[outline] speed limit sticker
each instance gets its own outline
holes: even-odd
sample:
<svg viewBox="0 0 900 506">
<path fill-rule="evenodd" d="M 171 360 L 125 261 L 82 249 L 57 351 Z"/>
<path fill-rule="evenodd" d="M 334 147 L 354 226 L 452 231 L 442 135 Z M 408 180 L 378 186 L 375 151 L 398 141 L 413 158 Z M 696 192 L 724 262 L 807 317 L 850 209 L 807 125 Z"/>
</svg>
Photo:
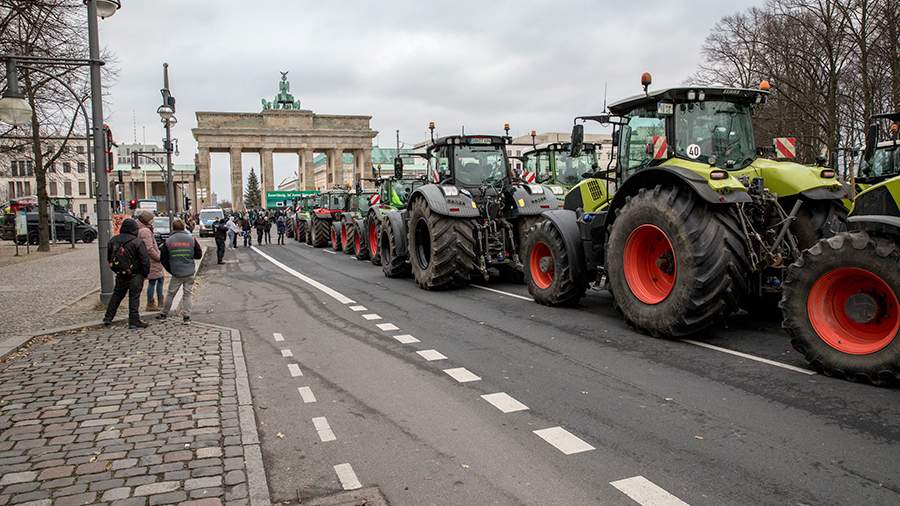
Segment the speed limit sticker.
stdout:
<svg viewBox="0 0 900 506">
<path fill-rule="evenodd" d="M 701 154 L 701 147 L 697 144 L 690 144 L 687 148 L 686 153 L 689 158 L 693 159 L 697 159 Z"/>
</svg>

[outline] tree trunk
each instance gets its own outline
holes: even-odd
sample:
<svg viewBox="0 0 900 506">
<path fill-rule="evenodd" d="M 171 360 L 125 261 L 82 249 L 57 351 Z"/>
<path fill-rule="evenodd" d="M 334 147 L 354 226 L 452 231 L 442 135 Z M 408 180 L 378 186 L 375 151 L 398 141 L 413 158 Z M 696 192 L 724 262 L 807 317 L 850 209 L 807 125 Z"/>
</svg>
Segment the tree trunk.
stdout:
<svg viewBox="0 0 900 506">
<path fill-rule="evenodd" d="M 31 116 L 31 141 L 34 160 L 34 169 L 36 181 L 36 191 L 38 202 L 38 216 L 39 252 L 50 252 L 50 238 L 48 209 L 50 202 L 47 194 L 46 171 L 44 164 L 40 133 L 40 125 L 38 114 L 34 113 Z M 26 85 L 26 94 L 32 111 L 36 111 L 35 97 L 29 72 L 25 71 L 24 78 Z"/>
</svg>

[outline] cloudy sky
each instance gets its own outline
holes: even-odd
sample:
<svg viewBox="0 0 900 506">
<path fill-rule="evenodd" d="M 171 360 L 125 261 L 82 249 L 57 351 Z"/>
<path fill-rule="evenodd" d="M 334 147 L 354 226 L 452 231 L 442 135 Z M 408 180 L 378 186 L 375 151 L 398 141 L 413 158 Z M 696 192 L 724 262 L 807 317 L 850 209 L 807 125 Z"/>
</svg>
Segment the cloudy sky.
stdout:
<svg viewBox="0 0 900 506">
<path fill-rule="evenodd" d="M 135 138 L 158 144 L 163 133 L 155 110 L 161 101 L 162 63 L 169 62 L 171 89 L 177 99 L 178 119 L 175 135 L 179 140 L 182 162 L 192 162 L 196 146 L 189 130 L 196 126 L 195 111 L 260 111 L 262 97 L 270 99 L 277 91 L 279 71 L 289 71 L 292 92 L 304 108 L 321 114 L 370 114 L 381 145 L 394 146 L 394 130 L 400 129 L 401 139 L 411 144 L 427 137 L 427 121 L 435 121 L 441 134 L 457 133 L 463 124 L 468 132 L 499 133 L 507 120 L 514 135 L 537 131 L 569 131 L 574 115 L 601 112 L 606 82 L 610 101 L 640 92 L 639 78 L 642 71 L 652 71 L 655 88 L 682 83 L 700 62 L 699 49 L 711 26 L 721 17 L 758 3 L 762 0 L 674 0 L 448 1 L 164 0 L 123 0 L 122 10 L 100 24 L 102 43 L 117 56 L 119 73 L 105 110 L 118 140 L 128 142 Z M 227 154 L 213 157 L 213 191 L 228 199 Z M 296 156 L 276 156 L 276 181 L 291 174 L 296 166 Z M 260 167 L 257 155 L 244 154 L 245 171 Z"/>
</svg>

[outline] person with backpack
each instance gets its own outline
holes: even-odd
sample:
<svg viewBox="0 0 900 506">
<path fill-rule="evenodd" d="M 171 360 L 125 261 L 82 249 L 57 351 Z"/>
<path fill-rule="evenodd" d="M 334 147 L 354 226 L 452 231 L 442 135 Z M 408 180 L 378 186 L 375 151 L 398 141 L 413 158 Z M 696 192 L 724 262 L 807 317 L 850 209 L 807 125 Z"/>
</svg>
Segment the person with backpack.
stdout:
<svg viewBox="0 0 900 506">
<path fill-rule="evenodd" d="M 138 238 L 138 225 L 135 220 L 128 218 L 122 222 L 119 233 L 109 241 L 107 253 L 107 260 L 112 271 L 116 274 L 115 285 L 103 321 L 104 326 L 109 326 L 114 319 L 119 306 L 127 292 L 129 299 L 129 330 L 144 328 L 149 325 L 140 319 L 140 300 L 144 279 L 150 273 L 150 259 L 143 241 Z"/>
<path fill-rule="evenodd" d="M 173 233 L 165 242 L 160 251 L 161 262 L 163 266 L 171 275 L 167 294 L 163 308 L 157 318 L 163 321 L 167 318 L 172 306 L 175 295 L 181 286 L 183 292 L 183 297 L 181 303 L 181 312 L 185 323 L 190 321 L 192 289 L 194 284 L 195 266 L 195 260 L 202 259 L 202 250 L 199 244 L 185 228 L 185 222 L 176 218 L 173 222 Z M 216 225 L 216 240 L 220 261 L 225 249 L 224 217 Z"/>
<path fill-rule="evenodd" d="M 286 223 L 284 215 L 280 215 L 276 218 L 277 238 L 277 244 L 284 245 L 284 239 L 286 228 Z"/>
</svg>

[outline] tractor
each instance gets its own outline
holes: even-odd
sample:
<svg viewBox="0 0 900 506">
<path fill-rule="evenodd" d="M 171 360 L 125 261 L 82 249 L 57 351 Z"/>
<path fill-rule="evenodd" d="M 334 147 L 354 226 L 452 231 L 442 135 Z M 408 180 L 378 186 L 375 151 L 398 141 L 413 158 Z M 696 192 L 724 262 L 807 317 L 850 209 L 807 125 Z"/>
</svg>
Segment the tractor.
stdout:
<svg viewBox="0 0 900 506">
<path fill-rule="evenodd" d="M 900 250 L 900 141 L 897 136 L 900 112 L 872 117 L 892 120 L 889 140 L 876 142 L 878 131 L 876 123 L 870 126 L 857 183 L 866 187 L 854 199 L 848 220 L 848 231 L 820 241 L 803 253 L 788 270 L 781 303 L 783 324 L 795 349 L 804 355 L 812 368 L 827 375 L 870 382 L 877 385 L 896 384 L 900 377 Z"/>
<path fill-rule="evenodd" d="M 302 242 L 307 242 L 309 220 L 310 220 L 311 211 L 318 198 L 317 194 L 309 194 L 300 196 L 294 200 L 294 214 L 292 218 L 292 225 L 293 233 L 292 237 L 296 240 Z"/>
<path fill-rule="evenodd" d="M 434 124 L 430 123 L 431 141 L 425 153 L 429 165 L 430 181 L 413 190 L 403 210 L 385 212 L 382 220 L 379 244 L 383 271 L 387 277 L 399 277 L 411 272 L 420 288 L 432 290 L 462 286 L 479 277 L 487 280 L 493 267 L 500 271 L 521 270 L 521 247 L 526 233 L 540 218 L 541 212 L 558 208 L 559 204 L 548 187 L 538 184 L 529 184 L 514 175 L 507 158 L 506 147 L 511 141 L 506 124 L 507 136 L 479 135 L 457 135 L 434 139 Z M 401 178 L 403 162 L 395 161 L 396 177 Z"/>
<path fill-rule="evenodd" d="M 381 235 L 381 225 L 384 213 L 404 209 L 411 193 L 426 182 L 423 176 L 412 177 L 402 175 L 402 167 L 399 175 L 379 178 L 375 181 L 377 188 L 377 193 L 371 197 L 369 209 L 364 219 L 357 222 L 358 231 L 362 232 L 356 236 L 360 239 L 359 249 L 356 253 L 357 258 L 361 260 L 369 260 L 375 265 L 381 265 L 381 255 L 379 245 L 379 239 Z"/>
<path fill-rule="evenodd" d="M 597 152 L 600 146 L 589 143 L 585 143 L 579 156 L 571 157 L 571 143 L 552 143 L 539 148 L 535 147 L 521 155 L 524 163 L 526 180 L 532 180 L 548 186 L 557 199 L 563 201 L 566 193 L 587 175 L 595 173 L 598 168 Z"/>
<path fill-rule="evenodd" d="M 335 188 L 321 193 L 318 197 L 311 212 L 307 233 L 308 243 L 314 247 L 324 247 L 330 244 L 333 246 L 336 240 L 333 224 L 334 220 L 347 210 L 350 194 L 346 189 Z"/>
<path fill-rule="evenodd" d="M 357 222 L 363 219 L 367 214 L 374 196 L 378 195 L 373 191 L 365 191 L 359 182 L 356 188 L 356 193 L 349 196 L 347 210 L 334 218 L 333 226 L 333 242 L 332 247 L 337 251 L 342 251 L 347 255 L 355 254 L 357 249 L 361 244 L 357 228 Z"/>
<path fill-rule="evenodd" d="M 741 308 L 752 309 L 776 303 L 787 268 L 804 248 L 845 229 L 846 212 L 840 201 L 850 193 L 831 169 L 769 160 L 758 157 L 752 129 L 752 110 L 766 101 L 768 82 L 761 83 L 760 89 L 689 86 L 649 92 L 650 75 L 642 75 L 643 94 L 610 104 L 608 113 L 576 118 L 572 138 L 572 155 L 579 154 L 586 120 L 613 125 L 615 168 L 595 172 L 567 193 L 562 210 L 548 212 L 526 239 L 526 283 L 535 301 L 548 305 L 575 304 L 590 285 L 611 291 L 614 302 L 630 325 L 653 336 L 682 336 L 700 331 Z"/>
</svg>

